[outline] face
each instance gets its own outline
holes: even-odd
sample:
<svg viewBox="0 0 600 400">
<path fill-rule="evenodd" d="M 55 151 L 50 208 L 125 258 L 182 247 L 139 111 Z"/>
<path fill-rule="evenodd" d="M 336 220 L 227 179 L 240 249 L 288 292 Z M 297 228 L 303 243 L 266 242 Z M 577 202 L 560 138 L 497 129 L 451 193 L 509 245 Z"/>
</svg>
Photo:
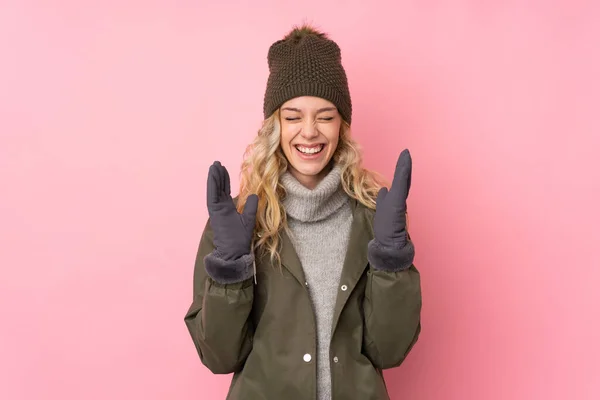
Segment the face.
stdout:
<svg viewBox="0 0 600 400">
<path fill-rule="evenodd" d="M 280 109 L 281 135 L 281 147 L 289 163 L 289 171 L 300 183 L 309 188 L 314 188 L 323 177 L 329 172 L 326 168 L 338 145 L 340 130 L 342 119 L 334 104 L 324 99 L 310 96 L 302 96 L 290 100 L 283 104 Z"/>
</svg>

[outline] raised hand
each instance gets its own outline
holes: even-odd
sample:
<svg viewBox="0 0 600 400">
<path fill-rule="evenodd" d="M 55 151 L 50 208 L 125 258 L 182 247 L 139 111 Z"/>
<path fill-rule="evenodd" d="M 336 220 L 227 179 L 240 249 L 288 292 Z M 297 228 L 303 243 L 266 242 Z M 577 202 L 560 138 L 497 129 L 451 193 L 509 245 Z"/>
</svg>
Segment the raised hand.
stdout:
<svg viewBox="0 0 600 400">
<path fill-rule="evenodd" d="M 211 227 L 214 233 L 213 243 L 215 247 L 215 256 L 227 260 L 234 260 L 251 252 L 251 246 L 256 219 L 258 203 L 258 197 L 253 194 L 248 197 L 242 213 L 238 213 L 230 193 L 230 178 L 227 170 L 219 161 L 215 161 L 209 168 L 207 187 L 207 203 Z"/>
<path fill-rule="evenodd" d="M 380 188 L 376 202 L 376 211 L 374 219 L 374 229 L 375 239 L 382 245 L 394 248 L 401 248 L 405 245 L 407 240 L 406 231 L 406 212 L 407 208 L 406 201 L 408 196 L 411 183 L 412 165 L 412 160 L 408 149 L 404 149 L 400 155 L 397 162 L 392 185 L 388 193 L 388 188 Z"/>
</svg>

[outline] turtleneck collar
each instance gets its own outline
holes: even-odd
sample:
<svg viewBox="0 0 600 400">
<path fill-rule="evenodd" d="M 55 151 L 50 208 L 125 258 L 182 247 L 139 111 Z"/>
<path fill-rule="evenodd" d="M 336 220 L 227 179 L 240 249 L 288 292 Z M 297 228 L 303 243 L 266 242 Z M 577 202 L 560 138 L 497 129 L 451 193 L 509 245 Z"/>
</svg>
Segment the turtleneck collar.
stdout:
<svg viewBox="0 0 600 400">
<path fill-rule="evenodd" d="M 350 199 L 343 189 L 341 182 L 341 168 L 336 164 L 332 169 L 318 184 L 313 190 L 309 189 L 302 185 L 288 170 L 281 176 L 280 180 L 286 191 L 286 196 L 283 202 L 286 212 L 291 218 L 304 222 L 315 222 L 326 218 L 337 211 Z"/>
</svg>

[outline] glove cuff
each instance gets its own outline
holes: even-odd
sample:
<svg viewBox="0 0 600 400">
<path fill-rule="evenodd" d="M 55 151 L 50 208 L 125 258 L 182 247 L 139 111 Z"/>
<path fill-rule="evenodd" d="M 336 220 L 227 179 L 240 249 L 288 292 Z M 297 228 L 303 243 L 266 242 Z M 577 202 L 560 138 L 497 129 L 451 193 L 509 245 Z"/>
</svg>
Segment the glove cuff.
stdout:
<svg viewBox="0 0 600 400">
<path fill-rule="evenodd" d="M 408 269 L 414 261 L 415 251 L 412 241 L 408 240 L 404 246 L 400 248 L 397 248 L 383 245 L 375 239 L 372 239 L 368 245 L 368 260 L 372 267 L 376 269 L 391 272 L 398 272 Z"/>
<path fill-rule="evenodd" d="M 253 267 L 254 259 L 254 254 L 250 253 L 233 260 L 225 260 L 213 252 L 204 257 L 204 264 L 207 274 L 215 281 L 222 284 L 229 284 L 242 282 L 252 277 L 254 273 Z"/>
</svg>

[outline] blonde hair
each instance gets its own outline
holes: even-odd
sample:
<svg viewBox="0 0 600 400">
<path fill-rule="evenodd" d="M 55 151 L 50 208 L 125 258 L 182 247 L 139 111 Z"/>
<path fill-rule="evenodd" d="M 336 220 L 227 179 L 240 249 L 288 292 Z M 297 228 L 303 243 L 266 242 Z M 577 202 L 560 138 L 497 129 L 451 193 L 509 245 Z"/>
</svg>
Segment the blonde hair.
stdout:
<svg viewBox="0 0 600 400">
<path fill-rule="evenodd" d="M 280 181 L 280 176 L 288 169 L 288 162 L 280 146 L 281 129 L 278 109 L 270 117 L 265 120 L 252 143 L 246 148 L 240 174 L 240 192 L 238 197 L 237 208 L 240 213 L 243 209 L 247 198 L 250 194 L 256 194 L 259 200 L 256 220 L 255 235 L 254 248 L 269 254 L 273 265 L 281 267 L 281 260 L 279 255 L 280 239 L 280 232 L 288 228 L 285 210 L 282 201 L 285 196 L 285 190 Z M 352 139 L 350 125 L 342 120 L 338 145 L 333 156 L 333 161 L 341 167 L 341 178 L 343 190 L 351 197 L 371 209 L 375 209 L 377 195 L 381 187 L 386 186 L 385 179 L 378 174 L 363 167 L 361 149 L 358 143 Z"/>
</svg>

